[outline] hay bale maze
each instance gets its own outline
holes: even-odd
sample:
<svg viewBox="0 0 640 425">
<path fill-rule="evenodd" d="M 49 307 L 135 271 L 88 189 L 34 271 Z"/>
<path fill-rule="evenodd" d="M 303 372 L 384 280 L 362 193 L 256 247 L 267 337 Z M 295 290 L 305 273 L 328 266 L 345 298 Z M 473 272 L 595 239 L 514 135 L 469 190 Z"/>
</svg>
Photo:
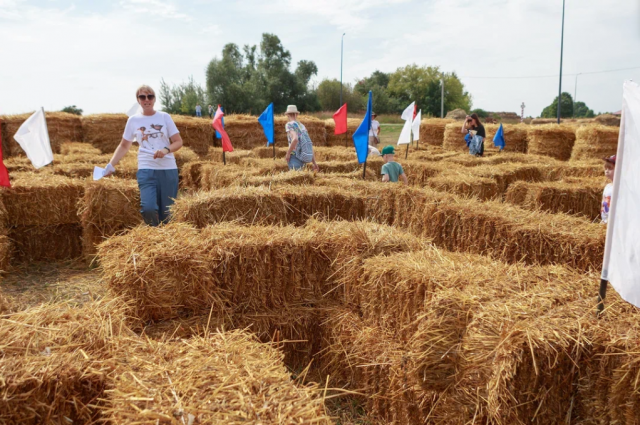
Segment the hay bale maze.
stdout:
<svg viewBox="0 0 640 425">
<path fill-rule="evenodd" d="M 420 142 L 430 146 L 437 146 L 442 147 L 444 142 L 445 130 L 446 125 L 455 122 L 453 119 L 422 119 L 420 125 Z"/>
<path fill-rule="evenodd" d="M 504 127 L 519 134 L 523 143 L 512 152 L 487 151 L 482 159 L 466 155 L 459 124 L 436 123 L 442 141 L 426 142 L 406 160 L 398 155 L 410 184 L 381 183 L 381 159 L 370 158 L 364 180 L 352 147 L 318 146 L 315 153 L 321 170 L 289 172 L 281 142 L 274 159 L 254 116 L 228 116 L 227 127 L 233 138 L 247 137 L 224 165 L 204 120 L 185 118 L 181 124 L 192 141 L 176 156 L 182 180 L 171 223 L 154 229 L 141 224 L 135 150 L 119 165 L 117 177 L 90 181 L 93 165 L 104 166 L 121 135 L 124 120 L 118 115 L 82 117 L 84 139 L 63 142 L 52 166 L 35 171 L 22 156 L 7 159 L 13 187 L 0 189 L 0 423 L 133 423 L 154 424 L 243 423 L 546 424 L 640 424 L 638 378 L 640 371 L 640 313 L 610 290 L 601 319 L 594 316 L 606 228 L 597 222 L 603 182 L 599 152 L 573 158 L 581 148 L 557 126 L 528 128 L 518 125 Z M 587 132 L 601 127 L 590 125 L 578 128 L 578 141 Z M 318 120 L 317 136 L 329 132 L 327 123 Z"/>
<path fill-rule="evenodd" d="M 578 160 L 601 159 L 606 158 L 612 155 L 616 154 L 619 132 L 619 128 L 602 125 L 590 125 L 581 127 L 576 130 L 576 138 L 575 145 L 572 152 L 571 160 Z"/>
<path fill-rule="evenodd" d="M 83 142 L 83 131 L 81 122 L 81 118 L 77 115 L 61 112 L 45 112 L 46 121 L 53 153 L 61 153 L 61 145 L 66 142 Z M 2 146 L 3 154 L 5 158 L 12 156 L 25 156 L 25 153 L 13 137 L 20 127 L 33 113 L 27 113 L 27 114 L 0 116 L 0 128 L 2 139 Z"/>
<path fill-rule="evenodd" d="M 570 159 L 576 138 L 575 128 L 567 125 L 546 124 L 544 125 L 531 126 L 528 131 L 528 141 L 529 139 L 528 152 L 531 154 L 548 156 L 559 160 L 566 161 Z"/>
</svg>

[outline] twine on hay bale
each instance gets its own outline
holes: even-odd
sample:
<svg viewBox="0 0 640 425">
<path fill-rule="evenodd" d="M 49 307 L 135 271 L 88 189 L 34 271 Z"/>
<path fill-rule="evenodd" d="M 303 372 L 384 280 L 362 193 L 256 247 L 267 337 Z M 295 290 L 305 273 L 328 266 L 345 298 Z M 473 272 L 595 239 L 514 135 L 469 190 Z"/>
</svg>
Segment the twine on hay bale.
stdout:
<svg viewBox="0 0 640 425">
<path fill-rule="evenodd" d="M 295 385 L 282 362 L 282 355 L 278 350 L 259 342 L 250 334 L 240 331 L 223 332 L 219 331 L 203 337 L 195 337 L 188 340 L 170 341 L 134 340 L 124 341 L 115 374 L 113 389 L 109 394 L 104 415 L 113 422 L 120 423 L 141 420 L 145 423 L 180 423 L 181 419 L 191 422 L 204 423 L 223 423 L 233 425 L 254 421 L 267 424 L 284 423 L 307 423 L 330 424 L 331 420 L 324 412 L 322 390 L 315 385 Z"/>
<path fill-rule="evenodd" d="M 590 220 L 596 220 L 600 215 L 602 191 L 606 183 L 603 178 L 595 178 L 591 179 L 580 179 L 569 182 L 550 182 L 540 183 L 518 182 L 511 185 L 505 194 L 505 201 L 532 210 L 542 210 L 554 213 L 561 213 L 584 216 Z"/>
<path fill-rule="evenodd" d="M 528 137 L 529 143 L 528 152 L 532 154 L 549 156 L 559 160 L 566 161 L 570 159 L 576 137 L 575 132 L 575 128 L 567 125 L 548 124 L 550 125 L 530 126 L 528 132 Z"/>
<path fill-rule="evenodd" d="M 45 112 L 46 121 L 52 149 L 53 153 L 61 153 L 61 145 L 65 142 L 83 142 L 83 133 L 81 123 L 81 119 L 78 115 L 61 112 Z M 33 113 L 27 113 L 18 115 L 0 116 L 0 121 L 2 124 L 2 141 L 3 153 L 5 157 L 16 156 L 25 156 L 25 153 L 13 137 L 20 127 Z"/>
<path fill-rule="evenodd" d="M 431 119 L 422 119 L 420 125 L 420 143 L 425 145 L 442 147 L 444 142 L 445 129 L 446 125 L 455 122 L 453 119 L 440 119 L 435 118 Z"/>
<path fill-rule="evenodd" d="M 571 161 L 577 160 L 600 159 L 616 154 L 619 132 L 619 128 L 600 125 L 589 125 L 578 128 L 576 132 L 576 138 L 575 145 L 572 152 Z"/>
</svg>

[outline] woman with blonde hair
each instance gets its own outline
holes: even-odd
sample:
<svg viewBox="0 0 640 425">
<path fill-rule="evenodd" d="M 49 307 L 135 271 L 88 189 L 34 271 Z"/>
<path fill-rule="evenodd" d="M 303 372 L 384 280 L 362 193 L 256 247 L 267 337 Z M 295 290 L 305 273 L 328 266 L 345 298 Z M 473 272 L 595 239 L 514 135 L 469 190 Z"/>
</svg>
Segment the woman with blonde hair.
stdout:
<svg viewBox="0 0 640 425">
<path fill-rule="evenodd" d="M 178 170 L 173 153 L 182 148 L 183 142 L 177 128 L 170 115 L 164 112 L 154 110 L 155 100 L 155 91 L 147 85 L 141 85 L 136 92 L 136 99 L 142 107 L 142 111 L 130 117 L 127 122 L 121 142 L 117 147 L 109 164 L 115 168 L 131 147 L 135 137 L 139 145 L 137 179 L 140 190 L 141 208 L 141 213 L 146 224 L 154 226 L 167 222 L 169 218 L 169 209 L 178 193 Z"/>
</svg>

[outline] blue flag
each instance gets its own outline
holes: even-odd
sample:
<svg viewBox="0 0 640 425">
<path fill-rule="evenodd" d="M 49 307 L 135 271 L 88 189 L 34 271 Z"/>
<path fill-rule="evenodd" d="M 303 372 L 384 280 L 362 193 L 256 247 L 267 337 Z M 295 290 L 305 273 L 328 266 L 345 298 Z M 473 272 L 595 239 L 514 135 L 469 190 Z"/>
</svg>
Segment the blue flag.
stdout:
<svg viewBox="0 0 640 425">
<path fill-rule="evenodd" d="M 270 103 L 269 105 L 260 116 L 258 119 L 259 123 L 262 125 L 265 135 L 268 141 L 267 145 L 274 144 L 275 140 L 274 127 L 274 110 L 273 103 Z"/>
<path fill-rule="evenodd" d="M 218 139 L 221 139 L 222 137 L 220 133 L 216 130 L 216 135 L 214 136 Z M 224 129 L 224 115 L 221 120 L 222 126 Z M 219 105 L 218 104 L 218 109 L 219 107 L 221 111 L 224 112 L 224 109 Z"/>
<path fill-rule="evenodd" d="M 353 139 L 359 163 L 365 163 L 369 151 L 368 147 L 369 139 L 369 134 L 371 127 L 372 98 L 372 92 L 369 91 L 367 110 L 364 119 L 353 135 Z"/>
<path fill-rule="evenodd" d="M 504 134 L 503 125 L 501 124 L 493 139 L 494 145 L 495 147 L 499 147 L 501 151 L 502 150 L 503 150 L 505 146 L 505 141 Z"/>
</svg>

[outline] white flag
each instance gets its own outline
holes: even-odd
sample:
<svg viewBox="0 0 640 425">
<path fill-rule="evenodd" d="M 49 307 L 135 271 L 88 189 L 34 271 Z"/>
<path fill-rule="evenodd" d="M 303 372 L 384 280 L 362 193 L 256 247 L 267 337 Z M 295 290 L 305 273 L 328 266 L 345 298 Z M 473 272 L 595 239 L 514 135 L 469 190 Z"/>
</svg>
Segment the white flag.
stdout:
<svg viewBox="0 0 640 425">
<path fill-rule="evenodd" d="M 414 111 L 415 107 L 415 102 L 412 102 L 402 113 L 401 117 L 405 122 L 397 143 L 398 145 L 411 143 L 411 132 L 413 116 Z"/>
<path fill-rule="evenodd" d="M 53 156 L 43 107 L 29 117 L 20 127 L 14 136 L 14 138 L 20 145 L 35 168 L 41 168 L 53 161 Z"/>
<path fill-rule="evenodd" d="M 132 105 L 132 107 L 128 110 L 126 114 L 130 117 L 140 112 L 142 112 L 142 108 L 140 104 L 136 102 L 136 103 Z"/>
<path fill-rule="evenodd" d="M 414 141 L 418 141 L 419 139 L 420 128 L 421 116 L 421 109 L 417 114 L 414 120 L 412 125 L 413 139 Z"/>
<path fill-rule="evenodd" d="M 608 280 L 621 297 L 635 306 L 640 308 L 640 220 L 638 220 L 638 211 L 640 211 L 640 167 L 636 164 L 640 164 L 640 87 L 636 82 L 626 81 L 623 86 L 623 94 L 622 115 L 616 159 L 613 187 L 606 240 L 602 274 L 603 279 Z"/>
</svg>

